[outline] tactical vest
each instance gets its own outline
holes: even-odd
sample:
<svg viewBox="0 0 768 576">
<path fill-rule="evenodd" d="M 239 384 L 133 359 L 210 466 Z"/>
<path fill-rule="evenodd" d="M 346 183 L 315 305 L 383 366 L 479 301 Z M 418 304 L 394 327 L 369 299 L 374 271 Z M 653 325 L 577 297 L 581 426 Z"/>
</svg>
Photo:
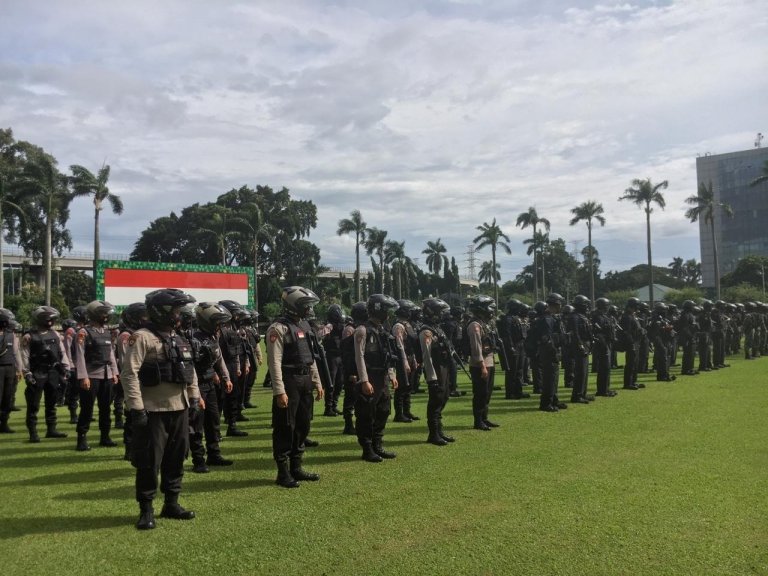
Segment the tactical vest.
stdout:
<svg viewBox="0 0 768 576">
<path fill-rule="evenodd" d="M 15 365 L 15 356 L 13 352 L 14 333 L 13 330 L 5 329 L 0 335 L 0 366 Z"/>
<path fill-rule="evenodd" d="M 343 323 L 334 323 L 330 332 L 323 339 L 323 346 L 325 349 L 327 355 L 332 356 L 341 356 L 341 342 L 344 325 Z"/>
<path fill-rule="evenodd" d="M 221 329 L 220 346 L 221 351 L 226 361 L 229 362 L 235 361 L 245 353 L 243 341 L 238 331 L 229 327 L 225 327 Z"/>
<path fill-rule="evenodd" d="M 33 371 L 38 370 L 49 370 L 61 361 L 60 342 L 58 335 L 53 330 L 49 330 L 43 333 L 36 331 L 30 333 L 30 343 L 29 347 L 30 353 L 30 367 Z"/>
<path fill-rule="evenodd" d="M 365 323 L 366 331 L 366 338 L 364 354 L 364 359 L 367 370 L 386 370 L 395 365 L 395 360 L 397 356 L 395 340 L 392 336 L 383 329 L 369 321 Z"/>
<path fill-rule="evenodd" d="M 189 342 L 192 350 L 194 366 L 199 379 L 210 383 L 214 378 L 215 372 L 214 366 L 220 354 L 220 349 L 217 339 L 204 332 L 198 331 L 189 337 Z"/>
<path fill-rule="evenodd" d="M 102 334 L 93 328 L 88 326 L 84 328 L 87 333 L 84 344 L 84 353 L 86 365 L 89 371 L 101 369 L 105 368 L 110 363 L 112 348 L 112 342 L 110 332 L 105 329 Z"/>
<path fill-rule="evenodd" d="M 188 385 L 192 383 L 195 371 L 191 346 L 181 335 L 173 335 L 167 338 L 159 333 L 148 328 L 146 329 L 162 341 L 162 355 L 154 360 L 145 360 L 139 370 L 140 385 L 148 387 L 156 386 L 162 382 L 183 384 Z"/>
<path fill-rule="evenodd" d="M 289 341 L 285 338 L 283 350 L 282 366 L 298 368 L 311 366 L 314 361 L 311 345 L 309 340 L 310 336 L 311 328 L 307 322 L 301 319 L 297 324 L 287 318 L 281 318 L 276 321 L 287 327 L 291 336 Z"/>
<path fill-rule="evenodd" d="M 449 342 L 447 337 L 441 329 L 423 325 L 419 333 L 429 330 L 434 335 L 430 347 L 430 355 L 432 362 L 436 369 L 450 365 L 452 356 Z"/>
</svg>

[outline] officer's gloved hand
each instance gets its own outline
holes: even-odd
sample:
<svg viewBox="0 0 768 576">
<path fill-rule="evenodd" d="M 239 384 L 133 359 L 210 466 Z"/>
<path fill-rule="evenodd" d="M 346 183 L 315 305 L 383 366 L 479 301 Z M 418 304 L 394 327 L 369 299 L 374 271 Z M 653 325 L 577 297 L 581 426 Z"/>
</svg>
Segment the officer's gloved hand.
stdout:
<svg viewBox="0 0 768 576">
<path fill-rule="evenodd" d="M 432 381 L 428 381 L 427 384 L 428 388 L 437 388 L 438 384 L 438 380 L 430 380 Z"/>
<path fill-rule="evenodd" d="M 27 372 L 29 373 L 25 373 L 24 378 L 25 381 L 28 386 L 32 386 L 32 387 L 36 386 L 37 382 L 35 378 L 31 372 Z"/>
<path fill-rule="evenodd" d="M 134 428 L 142 428 L 148 426 L 148 412 L 144 409 L 140 410 L 130 410 L 131 422 L 131 426 Z"/>
<path fill-rule="evenodd" d="M 200 399 L 196 397 L 194 397 L 189 399 L 190 405 L 190 411 L 193 413 L 198 413 L 200 412 L 202 408 L 199 401 Z"/>
</svg>

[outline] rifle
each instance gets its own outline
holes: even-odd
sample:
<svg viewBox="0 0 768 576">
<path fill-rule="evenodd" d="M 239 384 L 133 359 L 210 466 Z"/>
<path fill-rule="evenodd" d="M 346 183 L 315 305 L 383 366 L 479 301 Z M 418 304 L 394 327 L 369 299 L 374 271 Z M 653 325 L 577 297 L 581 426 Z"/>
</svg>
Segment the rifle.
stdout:
<svg viewBox="0 0 768 576">
<path fill-rule="evenodd" d="M 329 367 L 326 354 L 324 348 L 317 337 L 313 330 L 309 334 L 313 356 L 317 365 L 324 388 L 329 389 L 333 389 L 333 383 L 331 379 Z"/>
<path fill-rule="evenodd" d="M 507 350 L 503 340 L 497 333 L 495 330 L 490 330 L 491 337 L 494 348 L 499 352 L 499 358 L 501 367 L 505 372 L 509 370 L 511 365 L 508 358 L 507 354 Z"/>
</svg>

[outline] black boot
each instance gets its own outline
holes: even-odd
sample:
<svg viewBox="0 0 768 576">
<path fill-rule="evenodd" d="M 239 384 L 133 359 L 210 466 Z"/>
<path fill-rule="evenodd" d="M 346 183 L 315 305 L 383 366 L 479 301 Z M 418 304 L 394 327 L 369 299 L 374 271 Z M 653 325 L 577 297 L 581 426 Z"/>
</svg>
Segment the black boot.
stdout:
<svg viewBox="0 0 768 576">
<path fill-rule="evenodd" d="M 428 425 L 429 434 L 426 442 L 438 446 L 444 446 L 448 444 L 439 434 L 438 429 L 437 421 L 433 416 L 429 416 L 427 421 Z"/>
<path fill-rule="evenodd" d="M 206 464 L 204 460 L 200 459 L 201 460 L 193 459 L 193 465 L 192 472 L 200 474 L 205 473 L 211 472 L 209 468 Z"/>
<path fill-rule="evenodd" d="M 374 452 L 379 456 L 384 459 L 392 459 L 396 458 L 396 453 L 388 451 L 383 448 L 382 442 L 381 438 L 373 441 L 372 447 Z"/>
<path fill-rule="evenodd" d="M 228 425 L 226 436 L 229 437 L 243 437 L 248 436 L 248 432 L 241 430 L 233 423 Z"/>
<path fill-rule="evenodd" d="M 76 408 L 71 408 L 69 409 L 70 415 L 70 424 L 77 424 L 78 421 L 77 410 Z"/>
<path fill-rule="evenodd" d="M 47 428 L 46 438 L 66 438 L 68 434 L 58 431 L 55 424 L 52 425 L 48 425 Z"/>
<path fill-rule="evenodd" d="M 16 432 L 8 426 L 8 422 L 9 414 L 3 414 L 0 418 L 0 433 L 5 433 L 7 434 L 12 433 Z"/>
<path fill-rule="evenodd" d="M 308 472 L 302 469 L 302 457 L 295 457 L 290 459 L 290 473 L 293 478 L 298 481 L 317 481 L 320 479 L 319 474 Z"/>
<path fill-rule="evenodd" d="M 30 438 L 30 443 L 40 443 L 40 438 L 37 432 L 36 426 L 28 425 L 29 436 Z"/>
<path fill-rule="evenodd" d="M 210 455 L 210 453 L 205 463 L 210 466 L 231 466 L 233 463 L 233 461 L 222 457 L 221 454 Z"/>
<path fill-rule="evenodd" d="M 108 432 L 104 433 L 102 431 L 100 440 L 99 445 L 105 447 L 116 447 L 117 445 L 110 437 Z"/>
<path fill-rule="evenodd" d="M 440 420 L 438 423 L 438 435 L 444 440 L 449 443 L 451 443 L 455 442 L 455 438 L 449 435 L 445 434 L 443 428 L 442 423 Z"/>
<path fill-rule="evenodd" d="M 190 520 L 195 518 L 195 512 L 184 509 L 178 502 L 178 494 L 166 494 L 165 502 L 161 511 L 160 517 L 179 520 Z"/>
<path fill-rule="evenodd" d="M 334 417 L 338 416 L 337 412 L 334 410 L 332 404 L 328 403 L 330 404 L 326 404 L 323 416 L 328 417 Z"/>
<path fill-rule="evenodd" d="M 413 421 L 417 421 L 421 419 L 414 415 L 411 410 L 411 400 L 410 396 L 404 397 L 403 406 L 403 415 Z"/>
<path fill-rule="evenodd" d="M 81 452 L 88 451 L 91 449 L 87 441 L 85 433 L 78 433 L 77 438 L 76 450 Z"/>
<path fill-rule="evenodd" d="M 292 476 L 289 470 L 289 463 L 287 460 L 277 461 L 278 474 L 275 483 L 280 486 L 286 488 L 296 488 L 300 486 L 299 482 Z"/>
<path fill-rule="evenodd" d="M 123 429 L 124 427 L 124 422 L 123 415 L 121 414 L 115 414 L 115 429 Z"/>
<path fill-rule="evenodd" d="M 155 522 L 153 506 L 151 501 L 147 502 L 140 502 L 140 515 L 135 527 L 140 530 L 147 530 L 155 528 Z"/>
<path fill-rule="evenodd" d="M 345 424 L 342 434 L 347 435 L 356 435 L 356 432 L 353 421 L 352 416 L 344 416 Z"/>
<path fill-rule="evenodd" d="M 375 452 L 370 442 L 361 442 L 362 447 L 363 451 L 361 458 L 367 462 L 376 463 L 382 462 L 382 457 Z"/>
</svg>

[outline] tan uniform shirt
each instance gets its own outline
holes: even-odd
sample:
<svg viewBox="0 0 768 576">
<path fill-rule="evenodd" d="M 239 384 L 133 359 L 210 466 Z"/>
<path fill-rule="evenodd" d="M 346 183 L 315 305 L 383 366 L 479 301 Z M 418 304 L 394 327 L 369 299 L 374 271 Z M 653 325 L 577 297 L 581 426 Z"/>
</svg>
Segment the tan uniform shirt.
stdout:
<svg viewBox="0 0 768 576">
<path fill-rule="evenodd" d="M 31 339 L 31 335 L 28 333 L 22 337 L 21 344 L 21 361 L 19 365 L 23 373 L 31 372 L 29 358 L 30 360 L 30 351 L 29 347 Z M 61 335 L 57 331 L 51 330 L 58 338 L 60 353 L 61 363 L 65 370 L 71 370 L 71 366 L 68 359 Z M 40 333 L 44 334 L 48 331 Z"/>
<path fill-rule="evenodd" d="M 75 328 L 67 328 L 63 336 L 64 346 L 69 363 L 72 368 L 76 365 L 72 356 L 72 346 L 76 339 L 77 331 Z"/>
<path fill-rule="evenodd" d="M 119 374 L 117 363 L 115 356 L 114 347 L 110 351 L 109 363 L 106 367 L 106 377 L 104 367 L 88 370 L 85 357 L 85 342 L 88 336 L 85 328 L 81 328 L 78 332 L 77 337 L 77 358 L 75 364 L 78 379 L 81 380 L 87 378 L 101 380 L 106 378 L 111 379 Z M 100 334 L 110 334 L 109 329 L 95 326 L 88 327 Z"/>
<path fill-rule="evenodd" d="M 285 388 L 282 373 L 282 366 L 283 352 L 285 344 L 291 342 L 291 333 L 289 327 L 281 322 L 275 322 L 268 328 L 266 336 L 266 342 L 268 361 L 268 366 L 271 377 L 273 397 L 285 394 Z M 317 390 L 322 390 L 322 384 L 316 364 L 314 362 L 310 367 L 310 374 L 312 382 Z"/>
<path fill-rule="evenodd" d="M 12 340 L 10 354 L 12 354 L 14 361 L 14 367 L 17 372 L 22 372 L 22 359 L 20 345 L 18 336 L 14 333 L 12 333 Z M 10 352 L 6 352 L 7 355 Z"/>
<path fill-rule="evenodd" d="M 434 333 L 429 328 L 422 330 L 419 334 L 419 340 L 422 352 L 424 376 L 427 382 L 438 380 L 438 375 L 435 367 L 432 361 L 431 351 L 431 347 L 435 337 Z"/>
<path fill-rule="evenodd" d="M 185 386 L 178 383 L 162 382 L 156 386 L 142 387 L 139 380 L 138 373 L 144 361 L 157 361 L 157 359 L 165 359 L 165 351 L 161 340 L 147 329 L 142 328 L 138 330 L 129 338 L 120 378 L 124 391 L 126 405 L 128 409 L 139 410 L 145 409 L 150 412 L 156 412 L 177 411 L 187 409 L 190 404 L 190 399 L 200 397 L 196 373 L 192 369 L 192 382 Z"/>
<path fill-rule="evenodd" d="M 480 367 L 484 365 L 489 368 L 494 366 L 494 356 L 493 352 L 483 356 L 483 348 L 482 339 L 486 332 L 487 328 L 480 321 L 474 320 L 468 324 L 467 328 L 470 347 L 470 365 Z"/>
</svg>

